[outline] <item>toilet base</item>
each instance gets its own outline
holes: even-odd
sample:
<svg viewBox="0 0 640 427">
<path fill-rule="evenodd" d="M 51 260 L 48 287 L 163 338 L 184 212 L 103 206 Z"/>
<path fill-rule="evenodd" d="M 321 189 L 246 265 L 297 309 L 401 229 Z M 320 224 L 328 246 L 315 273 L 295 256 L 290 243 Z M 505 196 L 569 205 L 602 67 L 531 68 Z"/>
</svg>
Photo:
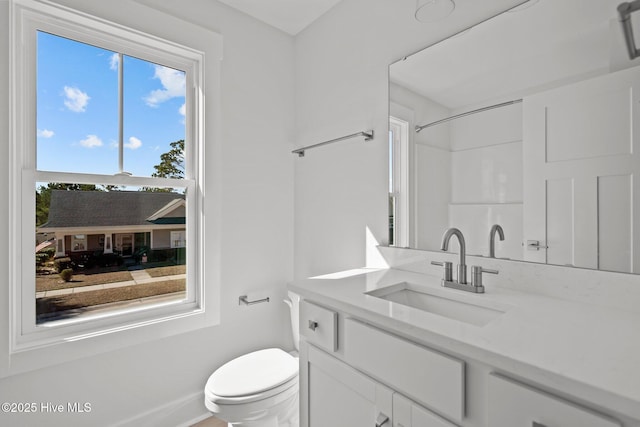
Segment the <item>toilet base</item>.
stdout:
<svg viewBox="0 0 640 427">
<path fill-rule="evenodd" d="M 283 400 L 272 407 L 264 410 L 258 410 L 246 415 L 246 419 L 230 422 L 228 422 L 228 427 L 299 427 L 299 409 L 298 407 L 299 399 L 297 387 L 293 389 L 293 395 Z M 214 413 L 219 419 L 224 419 L 224 413 Z M 229 419 L 234 418 L 233 415 L 240 415 L 239 414 L 231 414 Z"/>
<path fill-rule="evenodd" d="M 299 427 L 299 420 L 296 415 L 295 419 L 291 419 L 282 423 L 278 422 L 277 418 L 263 419 L 251 421 L 245 421 L 234 423 L 228 423 L 227 426 L 230 427 Z"/>
</svg>

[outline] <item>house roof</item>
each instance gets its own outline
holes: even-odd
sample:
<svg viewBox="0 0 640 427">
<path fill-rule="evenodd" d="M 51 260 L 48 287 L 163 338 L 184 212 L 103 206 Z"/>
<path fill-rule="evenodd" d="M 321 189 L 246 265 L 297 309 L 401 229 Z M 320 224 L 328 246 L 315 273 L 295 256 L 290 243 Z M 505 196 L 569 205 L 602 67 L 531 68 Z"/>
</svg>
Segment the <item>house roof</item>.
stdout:
<svg viewBox="0 0 640 427">
<path fill-rule="evenodd" d="M 147 220 L 156 223 L 160 220 L 165 220 L 169 219 L 174 220 L 179 219 L 180 217 L 184 218 L 184 209 L 186 205 L 186 201 L 183 199 L 174 199 L 150 216 Z M 178 217 L 174 216 L 178 213 Z M 180 215 L 179 212 L 183 212 Z"/>
<path fill-rule="evenodd" d="M 78 191 L 52 190 L 48 221 L 40 227 L 40 229 L 74 227 L 94 227 L 150 225 L 159 222 L 165 223 L 170 220 L 172 224 L 185 223 L 184 218 L 169 217 L 170 212 L 166 212 L 164 216 L 154 221 L 148 220 L 160 210 L 177 200 L 184 200 L 184 195 L 165 192 L 121 191 L 102 192 L 98 191 Z"/>
</svg>

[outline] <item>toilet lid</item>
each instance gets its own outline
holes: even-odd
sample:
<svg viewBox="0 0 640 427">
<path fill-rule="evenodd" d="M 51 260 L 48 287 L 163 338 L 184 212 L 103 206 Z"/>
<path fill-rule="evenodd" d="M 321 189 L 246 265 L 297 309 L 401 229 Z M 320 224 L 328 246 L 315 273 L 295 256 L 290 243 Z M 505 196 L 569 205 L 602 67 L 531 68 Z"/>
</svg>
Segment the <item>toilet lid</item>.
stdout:
<svg viewBox="0 0 640 427">
<path fill-rule="evenodd" d="M 230 361 L 218 369 L 212 374 L 207 383 L 208 390 L 219 397 L 240 397 L 259 393 L 280 386 L 298 375 L 298 359 L 278 348 L 270 348 L 246 354 Z"/>
</svg>

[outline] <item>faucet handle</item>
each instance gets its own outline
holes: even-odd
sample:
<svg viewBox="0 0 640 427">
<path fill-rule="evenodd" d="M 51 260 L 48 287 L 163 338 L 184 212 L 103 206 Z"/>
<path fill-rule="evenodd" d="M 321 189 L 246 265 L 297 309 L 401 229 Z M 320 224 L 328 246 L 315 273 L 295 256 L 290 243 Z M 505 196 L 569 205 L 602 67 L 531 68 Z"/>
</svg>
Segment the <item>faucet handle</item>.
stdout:
<svg viewBox="0 0 640 427">
<path fill-rule="evenodd" d="M 437 265 L 442 266 L 444 267 L 443 278 L 444 281 L 452 281 L 453 279 L 453 263 L 448 261 L 431 261 L 432 266 L 433 265 Z"/>
<path fill-rule="evenodd" d="M 499 270 L 489 269 L 484 268 L 481 266 L 471 266 L 471 284 L 475 287 L 484 289 L 482 278 L 482 273 L 499 274 Z"/>
</svg>

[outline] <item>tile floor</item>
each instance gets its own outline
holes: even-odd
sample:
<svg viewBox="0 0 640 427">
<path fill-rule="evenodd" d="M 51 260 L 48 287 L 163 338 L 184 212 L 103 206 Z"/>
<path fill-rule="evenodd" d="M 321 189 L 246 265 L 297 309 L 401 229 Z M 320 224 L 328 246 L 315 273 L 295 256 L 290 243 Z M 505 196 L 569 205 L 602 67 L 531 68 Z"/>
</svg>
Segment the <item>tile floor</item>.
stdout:
<svg viewBox="0 0 640 427">
<path fill-rule="evenodd" d="M 220 420 L 213 417 L 210 417 L 193 425 L 193 426 L 190 427 L 226 427 L 229 425 L 225 422 Z"/>
</svg>

